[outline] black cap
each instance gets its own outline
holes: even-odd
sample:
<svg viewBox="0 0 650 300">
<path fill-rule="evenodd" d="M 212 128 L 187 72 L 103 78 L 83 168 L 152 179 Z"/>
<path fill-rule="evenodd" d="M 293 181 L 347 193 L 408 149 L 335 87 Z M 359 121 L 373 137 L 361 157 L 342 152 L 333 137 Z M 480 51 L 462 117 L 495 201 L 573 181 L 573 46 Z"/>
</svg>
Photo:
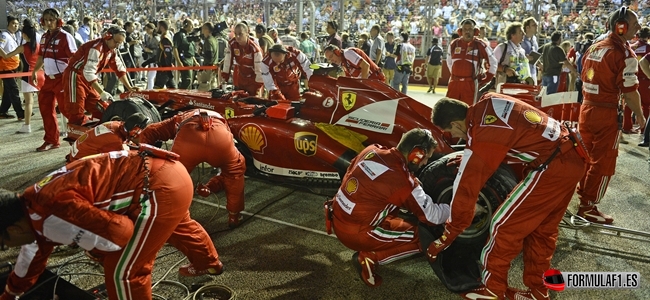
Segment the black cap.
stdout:
<svg viewBox="0 0 650 300">
<path fill-rule="evenodd" d="M 288 52 L 285 46 L 280 44 L 274 44 L 270 49 L 269 47 L 268 52 L 275 52 L 284 53 L 284 54 L 288 53 Z"/>
<path fill-rule="evenodd" d="M 267 32 L 266 27 L 262 24 L 257 24 L 255 27 L 255 32 L 257 33 L 261 33 L 263 34 Z"/>
</svg>

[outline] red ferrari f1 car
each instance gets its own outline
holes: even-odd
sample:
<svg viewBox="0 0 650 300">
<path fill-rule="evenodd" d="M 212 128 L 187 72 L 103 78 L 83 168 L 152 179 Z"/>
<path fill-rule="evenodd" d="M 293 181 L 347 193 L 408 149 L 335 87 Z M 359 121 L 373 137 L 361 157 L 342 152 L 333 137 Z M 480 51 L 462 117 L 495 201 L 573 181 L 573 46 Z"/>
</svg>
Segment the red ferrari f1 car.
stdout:
<svg viewBox="0 0 650 300">
<path fill-rule="evenodd" d="M 217 111 L 225 116 L 241 153 L 246 157 L 249 171 L 258 176 L 264 176 L 274 180 L 289 181 L 303 185 L 322 185 L 337 187 L 351 160 L 367 145 L 376 143 L 388 146 L 396 146 L 404 132 L 414 128 L 428 128 L 439 142 L 433 161 L 418 174 L 425 190 L 436 202 L 448 203 L 452 200 L 453 184 L 457 167 L 453 158 L 460 154 L 462 146 L 452 146 L 441 131 L 430 122 L 431 108 L 405 95 L 378 81 L 354 79 L 345 77 L 333 78 L 326 75 L 330 68 L 316 70 L 309 83 L 310 91 L 305 92 L 300 100 L 292 103 L 280 103 L 257 97 L 250 97 L 242 91 L 226 92 L 219 90 L 208 92 L 172 90 L 156 90 L 121 94 L 122 101 L 116 101 L 107 108 L 102 121 L 109 120 L 115 116 L 124 118 L 132 113 L 141 112 L 151 115 L 150 120 L 164 119 L 181 111 L 197 108 L 203 108 Z M 459 249 L 452 258 L 439 257 L 434 269 L 445 285 L 452 291 L 461 291 L 473 288 L 479 275 L 476 263 L 464 263 L 467 269 L 459 269 L 456 265 L 459 257 L 473 262 L 479 256 L 475 249 L 480 249 L 487 238 L 492 214 L 516 184 L 515 174 L 508 166 L 502 166 L 485 185 L 480 194 L 475 217 L 471 226 L 454 243 Z M 442 233 L 439 227 L 425 230 L 432 235 L 422 239 L 436 238 Z"/>
</svg>

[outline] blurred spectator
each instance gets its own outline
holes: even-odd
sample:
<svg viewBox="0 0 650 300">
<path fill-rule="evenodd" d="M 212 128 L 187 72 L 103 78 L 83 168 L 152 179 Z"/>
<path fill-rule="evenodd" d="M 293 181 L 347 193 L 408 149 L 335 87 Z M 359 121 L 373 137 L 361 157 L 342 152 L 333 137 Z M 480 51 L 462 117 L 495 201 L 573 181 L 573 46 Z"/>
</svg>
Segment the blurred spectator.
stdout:
<svg viewBox="0 0 650 300">
<path fill-rule="evenodd" d="M 284 33 L 284 35 L 280 37 L 281 43 L 285 46 L 289 46 L 297 49 L 298 48 L 300 47 L 300 43 L 298 41 L 295 37 L 291 35 L 292 30 L 289 28 L 285 28 Z"/>
<path fill-rule="evenodd" d="M 374 61 L 380 68 L 383 67 L 385 56 L 384 54 L 385 50 L 385 44 L 384 40 L 380 34 L 380 26 L 376 24 L 372 26 L 370 32 L 371 42 L 371 46 L 369 54 L 370 59 Z"/>
<path fill-rule="evenodd" d="M 546 94 L 552 94 L 557 92 L 560 78 L 559 77 L 562 71 L 562 67 L 568 68 L 572 74 L 576 75 L 576 70 L 569 62 L 564 51 L 560 46 L 562 39 L 562 33 L 557 31 L 551 35 L 551 41 L 540 48 L 542 62 L 543 66 L 542 77 L 542 86 L 546 87 Z"/>
<path fill-rule="evenodd" d="M 525 19 L 523 23 L 524 29 L 524 38 L 521 44 L 529 61 L 532 62 L 535 58 L 530 54 L 534 52 L 537 53 L 539 49 L 537 38 L 538 23 L 534 18 L 530 17 Z M 537 85 L 537 63 L 530 63 L 529 68 L 533 85 Z"/>
<path fill-rule="evenodd" d="M 438 84 L 438 81 L 441 76 L 442 65 L 443 49 L 438 45 L 439 39 L 434 37 L 432 41 L 432 46 L 427 51 L 427 64 L 425 65 L 427 81 L 429 86 L 427 93 L 431 92 L 435 94 L 435 90 Z"/>
<path fill-rule="evenodd" d="M 393 32 L 386 32 L 385 53 L 385 60 L 384 65 L 382 68 L 382 72 L 384 73 L 386 80 L 386 84 L 390 85 L 394 77 L 395 70 L 397 66 L 396 63 L 396 59 L 397 55 L 395 54 L 396 46 L 394 40 L 394 36 Z"/>
</svg>

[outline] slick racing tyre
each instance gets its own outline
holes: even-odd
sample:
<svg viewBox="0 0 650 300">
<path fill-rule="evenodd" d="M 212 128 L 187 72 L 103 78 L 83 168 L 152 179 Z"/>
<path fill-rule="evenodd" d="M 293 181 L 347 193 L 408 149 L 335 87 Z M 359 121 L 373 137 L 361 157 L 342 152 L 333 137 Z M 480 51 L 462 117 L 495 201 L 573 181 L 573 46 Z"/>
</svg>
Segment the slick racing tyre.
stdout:
<svg viewBox="0 0 650 300">
<path fill-rule="evenodd" d="M 131 115 L 137 113 L 141 113 L 148 117 L 151 123 L 159 122 L 162 120 L 160 114 L 154 105 L 148 101 L 140 98 L 133 97 L 120 100 L 116 100 L 108 106 L 102 116 L 101 123 L 113 120 L 125 120 Z"/>
<path fill-rule="evenodd" d="M 484 243 L 489 234 L 490 223 L 492 216 L 499 206 L 516 185 L 517 181 L 514 177 L 512 172 L 508 166 L 502 164 L 487 182 L 480 192 L 477 204 L 477 210 L 471 225 L 462 233 L 456 238 L 456 242 L 465 244 Z M 428 165 L 420 172 L 419 177 L 425 192 L 437 203 L 450 203 L 453 195 L 453 185 L 459 166 L 460 160 L 454 160 L 457 156 L 462 155 L 463 151 L 459 151 L 447 155 L 439 159 Z M 436 238 L 442 235 L 443 226 L 441 225 L 433 229 Z"/>
</svg>

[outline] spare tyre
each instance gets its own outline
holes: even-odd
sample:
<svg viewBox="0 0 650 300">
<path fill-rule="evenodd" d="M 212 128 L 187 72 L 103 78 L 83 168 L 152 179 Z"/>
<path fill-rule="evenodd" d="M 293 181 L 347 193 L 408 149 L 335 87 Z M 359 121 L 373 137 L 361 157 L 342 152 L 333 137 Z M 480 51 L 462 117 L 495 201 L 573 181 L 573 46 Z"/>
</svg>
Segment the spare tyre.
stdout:
<svg viewBox="0 0 650 300">
<path fill-rule="evenodd" d="M 481 276 L 480 255 L 488 237 L 492 216 L 518 183 L 511 169 L 506 165 L 501 165 L 489 179 L 481 190 L 477 202 L 477 211 L 471 225 L 462 233 L 456 239 L 449 247 L 439 254 L 435 262 L 430 265 L 441 281 L 450 291 L 459 293 L 471 290 L 479 286 Z M 418 177 L 422 183 L 423 190 L 437 203 L 450 203 L 453 196 L 453 187 L 460 161 L 454 158 L 462 155 L 462 150 L 445 156 L 426 166 Z M 432 241 L 440 237 L 444 229 L 443 225 L 431 227 L 424 224 L 419 224 L 419 235 L 422 249 L 426 249 Z"/>
<path fill-rule="evenodd" d="M 481 190 L 477 202 L 477 210 L 471 225 L 455 239 L 458 243 L 472 244 L 477 241 L 484 242 L 489 234 L 490 221 L 492 216 L 497 209 L 516 185 L 518 181 L 514 178 L 513 173 L 507 165 L 501 165 L 489 179 Z M 453 158 L 462 156 L 463 152 L 459 151 L 446 155 L 439 159 L 428 165 L 420 172 L 419 177 L 425 192 L 437 203 L 450 203 L 453 196 L 453 187 L 460 161 Z M 440 235 L 442 234 L 443 226 L 439 225 L 439 231 Z"/>
<path fill-rule="evenodd" d="M 102 116 L 101 123 L 113 120 L 124 120 L 133 114 L 137 113 L 141 113 L 148 117 L 151 123 L 159 122 L 162 120 L 160 114 L 155 106 L 147 100 L 135 97 L 131 97 L 120 100 L 116 100 L 110 104 L 104 112 Z"/>
</svg>

